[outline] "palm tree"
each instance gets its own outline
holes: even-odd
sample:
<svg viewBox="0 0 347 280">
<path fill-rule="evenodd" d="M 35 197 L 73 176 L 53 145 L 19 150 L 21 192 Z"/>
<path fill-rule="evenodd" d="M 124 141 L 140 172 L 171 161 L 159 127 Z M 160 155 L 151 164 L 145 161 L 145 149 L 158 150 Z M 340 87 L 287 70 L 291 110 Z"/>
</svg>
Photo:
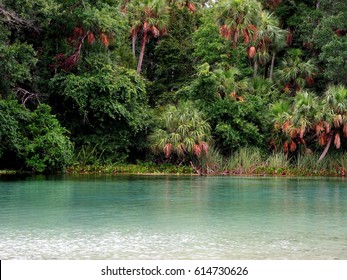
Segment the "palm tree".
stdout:
<svg viewBox="0 0 347 280">
<path fill-rule="evenodd" d="M 202 154 L 208 154 L 208 142 L 211 138 L 211 130 L 210 126 L 199 111 L 194 106 L 192 102 L 182 102 L 177 106 L 169 105 L 165 107 L 159 117 L 160 126 L 153 131 L 149 136 L 150 149 L 156 154 L 164 154 L 167 159 L 172 155 L 175 155 L 183 162 L 187 156 L 195 156 L 199 159 Z"/>
<path fill-rule="evenodd" d="M 311 130 L 314 126 L 316 120 L 321 118 L 321 107 L 317 96 L 314 94 L 307 91 L 301 91 L 294 97 L 294 105 L 292 109 L 292 114 L 293 116 L 292 121 L 295 128 L 296 126 L 296 133 L 292 133 L 292 138 L 296 138 L 303 139 L 305 134 Z"/>
<path fill-rule="evenodd" d="M 340 114 L 346 117 L 347 111 L 347 90 L 344 86 L 340 85 L 336 86 L 334 85 L 329 87 L 325 93 L 324 97 L 324 101 L 323 104 L 333 110 L 334 114 Z M 347 119 L 344 119 L 344 121 L 347 121 Z"/>
<path fill-rule="evenodd" d="M 283 59 L 280 67 L 277 71 L 277 75 L 279 82 L 284 83 L 284 91 L 289 93 L 293 95 L 307 84 L 307 79 L 311 79 L 316 69 L 316 67 L 312 60 L 302 61 L 300 57 L 303 52 L 299 49 L 293 49 L 288 52 L 288 57 Z"/>
<path fill-rule="evenodd" d="M 282 1 L 283 0 L 263 0 L 262 3 L 265 9 L 275 10 L 279 5 Z"/>
<path fill-rule="evenodd" d="M 324 119 L 316 123 L 316 131 L 320 141 L 319 142 L 320 145 L 325 145 L 325 148 L 319 159 L 320 162 L 324 158 L 328 151 L 330 147 L 333 140 L 335 148 L 339 149 L 341 145 L 341 137 L 347 138 L 347 90 L 344 86 L 338 85 L 340 86 L 330 86 L 324 94 L 322 104 L 324 114 Z"/>
<path fill-rule="evenodd" d="M 286 40 L 286 34 L 287 32 L 279 27 L 279 21 L 273 14 L 265 10 L 263 10 L 261 14 L 261 22 L 259 28 L 257 41 L 257 45 L 258 53 L 263 54 L 260 56 L 261 62 L 263 59 L 263 63 L 265 63 L 269 60 L 271 54 L 271 62 L 269 79 L 272 80 L 273 76 L 273 71 L 275 62 L 276 52 L 285 47 L 286 43 L 285 38 Z"/>
<path fill-rule="evenodd" d="M 142 35 L 141 48 L 138 61 L 137 72 L 140 73 L 141 71 L 145 49 L 147 42 L 152 38 L 157 38 L 162 35 L 166 34 L 166 26 L 168 22 L 168 7 L 165 1 L 155 0 L 133 0 L 127 2 L 126 10 L 128 14 L 131 25 L 132 49 L 133 54 L 135 57 L 135 47 L 137 36 Z"/>
<path fill-rule="evenodd" d="M 179 7 L 183 7 L 187 8 L 190 12 L 195 13 L 198 7 L 202 5 L 204 1 L 194 0 L 167 0 L 169 4 L 171 4 L 175 5 Z"/>
<path fill-rule="evenodd" d="M 311 139 L 317 119 L 322 117 L 320 103 L 316 95 L 307 91 L 299 91 L 291 102 L 282 101 L 273 105 L 272 111 L 275 127 L 275 131 L 282 131 L 286 137 L 284 141 L 283 149 L 285 153 L 290 151 L 293 152 L 297 149 L 298 145 L 303 144 L 306 148 L 306 142 L 305 138 Z"/>
<path fill-rule="evenodd" d="M 236 99 L 242 99 L 242 97 L 238 95 L 238 93 L 244 91 L 249 87 L 248 80 L 246 79 L 239 80 L 236 76 L 240 75 L 240 71 L 235 67 L 231 67 L 229 66 L 226 68 L 220 65 L 213 71 L 213 75 L 215 76 L 217 85 L 217 92 L 216 92 L 219 97 L 223 99 L 227 96 Z"/>
<path fill-rule="evenodd" d="M 259 64 L 264 65 L 270 60 L 270 57 L 269 50 L 265 48 L 262 49 L 255 52 L 257 53 L 253 56 L 254 63 L 253 66 L 253 78 L 257 77 L 259 66 Z M 252 58 L 251 56 L 250 58 Z"/>
<path fill-rule="evenodd" d="M 318 161 L 323 160 L 333 143 L 336 149 L 341 148 L 341 137 L 347 138 L 347 89 L 342 86 L 330 86 L 320 100 L 316 95 L 306 91 L 299 91 L 289 106 L 287 102 L 282 102 L 273 105 L 272 111 L 275 124 L 275 131 L 281 130 L 287 138 L 284 144 L 284 149 L 287 153 L 288 150 L 295 151 L 297 144 L 304 144 L 306 147 L 307 142 L 317 139 L 319 146 L 324 146 L 324 149 Z"/>
<path fill-rule="evenodd" d="M 256 40 L 258 31 L 257 27 L 259 23 L 261 11 L 261 5 L 258 1 L 254 0 L 236 0 L 232 1 L 225 0 L 218 2 L 217 9 L 217 22 L 220 27 L 220 31 L 221 35 L 229 40 L 232 40 L 234 46 L 236 46 L 242 37 L 244 45 L 248 45 L 250 41 L 251 42 Z"/>
</svg>

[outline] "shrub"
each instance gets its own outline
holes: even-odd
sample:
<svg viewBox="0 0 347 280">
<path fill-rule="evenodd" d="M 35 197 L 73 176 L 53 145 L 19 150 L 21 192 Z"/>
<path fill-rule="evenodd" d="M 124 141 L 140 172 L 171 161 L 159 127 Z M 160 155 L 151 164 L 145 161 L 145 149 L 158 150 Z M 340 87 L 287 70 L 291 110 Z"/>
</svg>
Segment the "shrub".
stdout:
<svg viewBox="0 0 347 280">
<path fill-rule="evenodd" d="M 73 152 L 73 148 L 72 144 L 67 136 L 67 130 L 60 125 L 55 116 L 51 115 L 49 106 L 42 104 L 35 111 L 30 111 L 13 100 L 0 100 L 0 150 L 1 168 L 13 168 L 26 170 L 34 172 L 50 172 L 62 170 L 71 162 Z"/>
</svg>

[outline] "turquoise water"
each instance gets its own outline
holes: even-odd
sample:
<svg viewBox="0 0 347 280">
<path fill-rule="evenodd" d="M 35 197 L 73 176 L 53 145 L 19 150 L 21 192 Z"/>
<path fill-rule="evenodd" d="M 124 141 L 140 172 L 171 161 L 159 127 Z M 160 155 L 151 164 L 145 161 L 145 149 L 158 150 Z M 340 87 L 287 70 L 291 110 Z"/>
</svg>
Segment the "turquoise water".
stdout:
<svg viewBox="0 0 347 280">
<path fill-rule="evenodd" d="M 18 178 L 1 176 L 0 184 L 0 259 L 347 259 L 347 181 L 339 178 L 242 178 L 236 177 L 114 176 L 40 177 Z"/>
</svg>

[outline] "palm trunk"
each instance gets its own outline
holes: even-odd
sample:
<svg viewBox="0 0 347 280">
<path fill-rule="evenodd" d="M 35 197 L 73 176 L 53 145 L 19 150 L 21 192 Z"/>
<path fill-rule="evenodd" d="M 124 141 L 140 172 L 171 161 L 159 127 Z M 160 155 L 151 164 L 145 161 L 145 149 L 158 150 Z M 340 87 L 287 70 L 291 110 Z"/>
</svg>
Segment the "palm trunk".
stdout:
<svg viewBox="0 0 347 280">
<path fill-rule="evenodd" d="M 316 9 L 318 10 L 320 7 L 320 2 L 322 1 L 318 0 L 316 4 Z"/>
<path fill-rule="evenodd" d="M 269 68 L 269 64 L 266 64 L 265 67 L 263 77 L 263 79 L 266 79 L 268 75 Z"/>
<path fill-rule="evenodd" d="M 137 70 L 138 75 L 141 71 L 143 60 L 145 49 L 147 38 L 147 32 L 143 32 L 143 36 L 141 45 L 141 49 L 139 57 L 138 65 Z"/>
<path fill-rule="evenodd" d="M 253 77 L 254 79 L 257 75 L 258 69 L 258 63 L 256 59 L 254 59 L 254 72 Z"/>
<path fill-rule="evenodd" d="M 270 70 L 269 78 L 271 82 L 273 79 L 273 73 L 275 61 L 276 54 L 275 50 L 272 55 Z"/>
<path fill-rule="evenodd" d="M 326 146 L 318 161 L 319 162 L 323 160 L 323 159 L 326 155 L 330 147 L 332 141 L 332 137 L 331 135 Z"/>
<path fill-rule="evenodd" d="M 136 38 L 138 37 L 136 35 L 132 35 L 132 48 L 133 56 L 136 57 L 135 50 Z"/>
<path fill-rule="evenodd" d="M 239 33 L 239 31 L 236 26 L 236 29 L 234 33 L 233 40 L 233 46 L 237 46 L 236 45 L 238 41 Z"/>
</svg>

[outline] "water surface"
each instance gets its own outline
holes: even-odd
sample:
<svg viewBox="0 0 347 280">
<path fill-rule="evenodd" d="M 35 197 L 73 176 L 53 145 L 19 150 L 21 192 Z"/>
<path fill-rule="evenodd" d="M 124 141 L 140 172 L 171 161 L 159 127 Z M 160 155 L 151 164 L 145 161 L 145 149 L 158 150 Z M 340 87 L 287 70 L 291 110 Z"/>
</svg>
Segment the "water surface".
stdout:
<svg viewBox="0 0 347 280">
<path fill-rule="evenodd" d="M 0 184 L 0 259 L 347 259 L 347 181 L 339 178 L 264 178 L 164 176 L 79 176 L 11 178 L 1 176 Z"/>
</svg>

